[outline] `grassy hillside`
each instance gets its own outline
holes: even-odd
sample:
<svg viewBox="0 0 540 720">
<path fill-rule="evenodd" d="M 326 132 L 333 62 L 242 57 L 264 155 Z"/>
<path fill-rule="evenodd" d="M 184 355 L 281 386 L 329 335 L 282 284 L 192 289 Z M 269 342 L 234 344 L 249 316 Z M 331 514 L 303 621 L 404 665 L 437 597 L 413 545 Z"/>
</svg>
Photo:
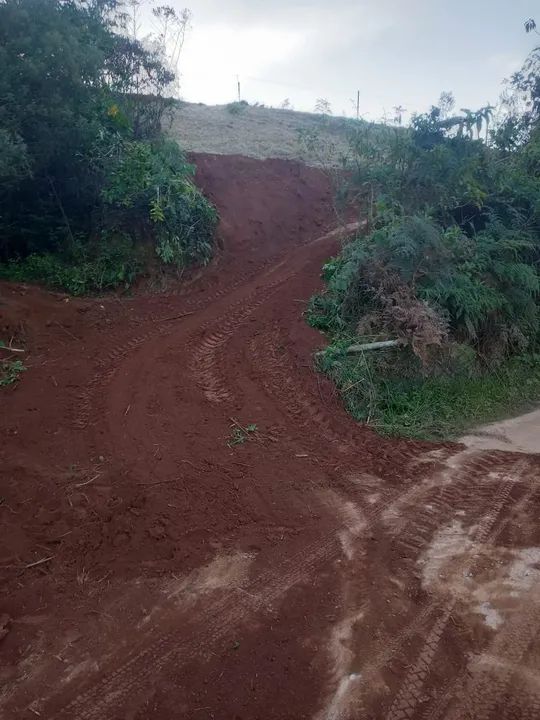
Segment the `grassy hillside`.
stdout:
<svg viewBox="0 0 540 720">
<path fill-rule="evenodd" d="M 211 106 L 200 104 L 182 103 L 175 109 L 169 134 L 187 151 L 221 154 L 239 154 L 256 158 L 270 158 L 297 159 L 315 166 L 340 165 L 340 156 L 347 154 L 349 145 L 347 141 L 348 131 L 358 123 L 350 119 L 248 105 L 241 103 L 233 103 L 229 105 Z M 316 149 L 308 140 L 317 136 Z"/>
</svg>

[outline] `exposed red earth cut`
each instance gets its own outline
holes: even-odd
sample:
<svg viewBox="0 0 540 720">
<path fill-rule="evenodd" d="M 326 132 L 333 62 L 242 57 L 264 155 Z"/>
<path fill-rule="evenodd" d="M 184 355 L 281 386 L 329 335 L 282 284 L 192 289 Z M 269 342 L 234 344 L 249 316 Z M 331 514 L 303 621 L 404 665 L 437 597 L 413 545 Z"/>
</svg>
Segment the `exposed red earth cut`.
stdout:
<svg viewBox="0 0 540 720">
<path fill-rule="evenodd" d="M 198 181 L 219 208 L 222 250 L 212 266 L 177 293 L 77 300 L 18 285 L 1 284 L 0 336 L 24 343 L 26 371 L 18 385 L 1 390 L 0 438 L 1 604 L 0 609 L 1 717 L 84 720 L 261 719 L 284 718 L 417 720 L 540 717 L 538 630 L 540 626 L 540 493 L 537 456 L 381 438 L 346 415 L 332 386 L 313 371 L 312 355 L 325 340 L 306 326 L 302 313 L 309 296 L 320 287 L 320 266 L 352 228 L 337 227 L 328 180 L 321 171 L 288 161 L 260 161 L 231 156 L 197 156 Z"/>
</svg>

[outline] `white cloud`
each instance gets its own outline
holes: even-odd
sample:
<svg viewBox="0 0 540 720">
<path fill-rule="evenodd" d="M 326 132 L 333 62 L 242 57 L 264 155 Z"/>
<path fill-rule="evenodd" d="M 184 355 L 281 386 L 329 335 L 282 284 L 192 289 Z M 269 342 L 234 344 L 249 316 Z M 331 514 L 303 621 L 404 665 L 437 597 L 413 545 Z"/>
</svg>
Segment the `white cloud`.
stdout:
<svg viewBox="0 0 540 720">
<path fill-rule="evenodd" d="M 182 94 L 187 99 L 199 102 L 220 103 L 231 101 L 236 96 L 236 78 L 238 74 L 243 83 L 243 77 L 257 76 L 266 72 L 275 62 L 287 62 L 303 44 L 305 40 L 302 33 L 294 30 L 282 31 L 261 26 L 241 27 L 234 27 L 223 24 L 195 28 L 185 47 L 182 63 L 183 72 L 181 80 Z"/>
</svg>

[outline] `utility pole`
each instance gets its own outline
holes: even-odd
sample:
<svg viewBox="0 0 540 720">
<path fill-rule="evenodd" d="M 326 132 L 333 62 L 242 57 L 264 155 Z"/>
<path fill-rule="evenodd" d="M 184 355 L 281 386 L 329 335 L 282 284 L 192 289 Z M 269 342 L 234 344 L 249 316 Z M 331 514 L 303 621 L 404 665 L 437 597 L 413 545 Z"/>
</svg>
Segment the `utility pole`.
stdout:
<svg viewBox="0 0 540 720">
<path fill-rule="evenodd" d="M 238 102 L 241 102 L 241 87 L 239 77 L 239 75 L 237 75 L 237 88 L 238 98 Z"/>
<path fill-rule="evenodd" d="M 359 120 L 359 114 L 360 96 L 360 92 L 358 89 L 357 94 L 356 115 L 356 119 Z"/>
</svg>

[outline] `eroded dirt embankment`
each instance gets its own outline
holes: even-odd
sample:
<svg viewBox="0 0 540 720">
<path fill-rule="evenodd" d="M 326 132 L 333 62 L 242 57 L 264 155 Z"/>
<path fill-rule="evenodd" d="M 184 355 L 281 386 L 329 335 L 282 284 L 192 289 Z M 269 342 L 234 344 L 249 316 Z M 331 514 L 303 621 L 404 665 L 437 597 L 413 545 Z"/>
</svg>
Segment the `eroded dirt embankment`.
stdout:
<svg viewBox="0 0 540 720">
<path fill-rule="evenodd" d="M 2 717 L 175 719 L 179 718 L 389 718 L 538 717 L 540 695 L 535 677 L 540 661 L 533 641 L 540 625 L 540 529 L 536 520 L 539 498 L 537 458 L 383 439 L 353 422 L 342 410 L 331 386 L 313 372 L 310 358 L 321 337 L 306 326 L 301 311 L 318 284 L 321 264 L 337 247 L 344 231 L 337 230 L 325 175 L 296 163 L 200 156 L 198 180 L 220 208 L 223 250 L 217 263 L 181 293 L 147 297 L 79 301 L 3 284 L 1 321 L 12 327 L 24 319 L 29 369 L 18 387 L 2 393 L 0 422 L 2 625 L 7 632 L 1 643 L 3 689 L 0 704 Z M 248 441 L 232 448 L 228 444 L 234 422 L 259 428 Z"/>
</svg>

